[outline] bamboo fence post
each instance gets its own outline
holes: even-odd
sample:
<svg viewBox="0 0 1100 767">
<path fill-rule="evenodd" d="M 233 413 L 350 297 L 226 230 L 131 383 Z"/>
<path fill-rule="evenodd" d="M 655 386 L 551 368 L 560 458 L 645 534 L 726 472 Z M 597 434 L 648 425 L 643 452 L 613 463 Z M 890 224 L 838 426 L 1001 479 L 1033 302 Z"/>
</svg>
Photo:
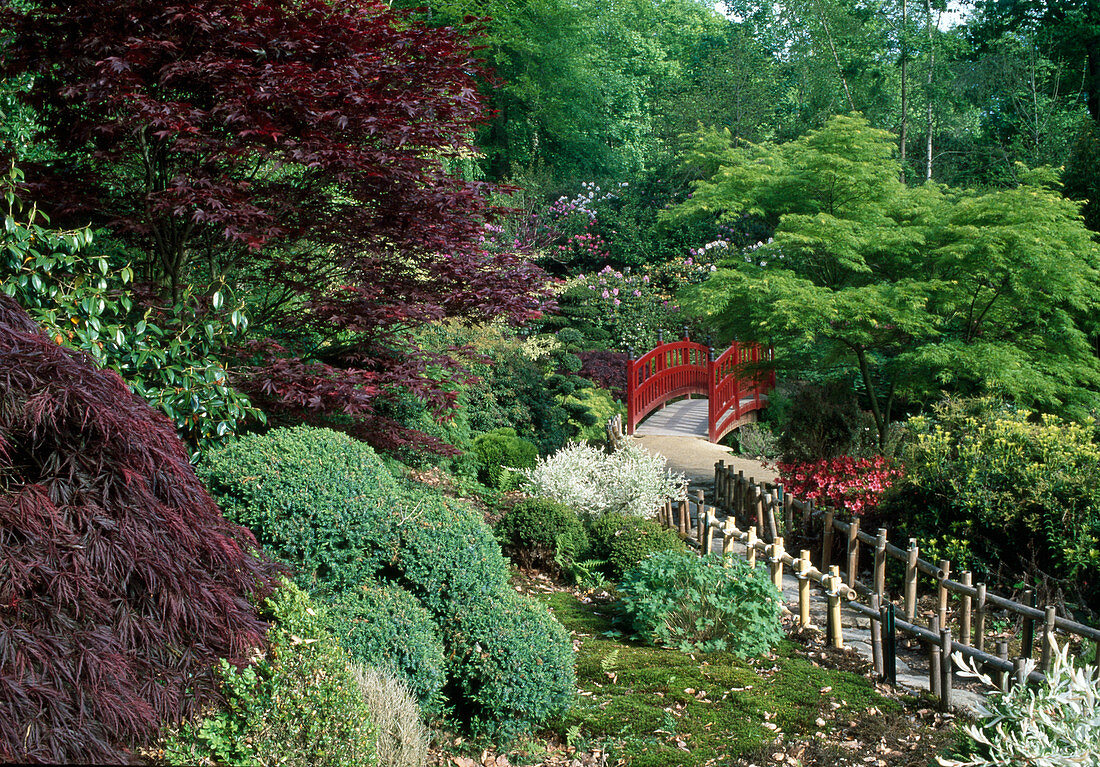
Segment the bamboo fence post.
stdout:
<svg viewBox="0 0 1100 767">
<path fill-rule="evenodd" d="M 984 651 L 987 607 L 986 606 L 986 583 L 979 583 L 976 587 L 977 593 L 975 604 L 975 621 L 976 645 L 977 649 Z"/>
<path fill-rule="evenodd" d="M 706 515 L 704 538 L 704 548 L 706 553 L 709 554 L 713 552 L 714 533 L 715 515 L 715 508 L 709 508 Z"/>
<path fill-rule="evenodd" d="M 833 531 L 834 513 L 833 509 L 827 509 L 825 513 L 824 520 L 821 567 L 822 571 L 827 571 L 831 563 L 831 555 L 833 543 L 834 529 Z"/>
<path fill-rule="evenodd" d="M 929 641 L 930 662 L 929 669 L 929 687 L 932 694 L 938 698 L 942 697 L 942 690 L 941 686 L 942 678 L 942 647 L 940 643 L 936 641 Z M 934 636 L 940 636 L 940 626 L 938 617 L 934 615 L 931 619 L 930 629 Z"/>
<path fill-rule="evenodd" d="M 753 499 L 751 503 L 751 507 L 756 520 L 756 530 L 759 538 L 766 541 L 765 515 L 766 509 L 765 493 L 754 483 Z"/>
<path fill-rule="evenodd" d="M 745 520 L 744 499 L 744 475 L 743 471 L 738 471 L 736 475 L 730 477 L 732 488 L 731 494 L 733 506 L 733 512 L 737 520 Z"/>
<path fill-rule="evenodd" d="M 884 673 L 883 651 L 882 644 L 882 623 L 878 616 L 881 612 L 881 602 L 878 594 L 873 593 L 870 598 L 870 607 L 877 614 L 871 617 L 870 630 L 870 635 L 872 651 L 872 659 L 876 676 L 881 677 Z"/>
<path fill-rule="evenodd" d="M 727 556 L 731 554 L 736 540 L 733 531 L 736 527 L 735 523 L 732 517 L 727 516 L 723 524 L 723 557 Z"/>
<path fill-rule="evenodd" d="M 700 555 L 704 555 L 706 552 L 703 548 L 703 543 L 705 528 L 704 493 L 700 488 L 695 494 L 697 512 L 696 516 L 697 524 L 696 537 L 700 547 Z"/>
<path fill-rule="evenodd" d="M 1017 657 L 1013 663 L 1013 667 L 1012 682 L 1013 686 L 1025 686 L 1027 681 L 1027 675 L 1024 663 L 1025 659 L 1022 657 Z"/>
<path fill-rule="evenodd" d="M 779 534 L 776 518 L 776 508 L 778 504 L 777 498 L 770 493 L 765 493 L 763 506 L 766 528 L 768 535 L 770 541 L 774 542 Z"/>
<path fill-rule="evenodd" d="M 907 553 L 907 559 L 905 581 L 905 618 L 907 622 L 912 623 L 915 617 L 917 598 L 917 579 L 918 573 L 917 564 L 919 549 L 915 538 L 910 538 Z"/>
<path fill-rule="evenodd" d="M 937 615 L 940 627 L 946 627 L 947 621 L 947 602 L 949 593 L 946 585 L 946 581 L 950 573 L 950 562 L 946 560 L 940 560 L 939 565 L 940 572 L 937 578 L 937 588 L 938 598 Z"/>
<path fill-rule="evenodd" d="M 860 522 L 860 517 L 854 517 L 850 523 L 847 536 L 847 566 L 846 581 L 849 588 L 854 587 L 858 567 L 859 549 L 860 543 L 858 537 Z"/>
<path fill-rule="evenodd" d="M 738 497 L 740 490 L 737 473 L 733 472 L 733 467 L 727 467 L 726 485 L 727 485 L 726 493 L 727 501 L 729 505 L 729 514 L 736 519 L 739 517 Z"/>
<path fill-rule="evenodd" d="M 841 601 L 839 593 L 839 585 L 841 581 L 838 566 L 834 565 L 829 568 L 828 606 L 830 623 L 832 627 L 832 647 L 839 649 L 844 649 L 841 610 Z"/>
<path fill-rule="evenodd" d="M 942 676 L 940 685 L 941 689 L 940 698 L 940 703 L 942 710 L 946 711 L 950 709 L 952 695 L 953 665 L 952 656 L 953 645 L 951 632 L 949 628 L 942 628 L 940 632 L 942 649 L 941 650 L 941 672 Z"/>
<path fill-rule="evenodd" d="M 813 501 L 806 501 L 803 503 L 802 524 L 802 531 L 804 535 L 808 533 L 810 526 L 812 517 L 813 505 Z"/>
<path fill-rule="evenodd" d="M 960 631 L 959 640 L 962 645 L 971 645 L 972 613 L 972 598 L 967 594 L 961 595 L 960 624 Z M 960 582 L 965 586 L 970 587 L 972 584 L 972 573 L 969 571 L 963 571 L 960 575 Z"/>
<path fill-rule="evenodd" d="M 719 460 L 715 465 L 714 483 L 715 489 L 715 505 L 719 507 L 723 507 L 723 498 L 722 475 L 724 471 L 725 464 L 724 460 Z"/>
<path fill-rule="evenodd" d="M 784 549 L 784 538 L 778 535 L 771 547 L 771 556 L 770 560 L 772 580 L 777 590 L 782 594 L 784 565 L 783 561 Z"/>
<path fill-rule="evenodd" d="M 757 553 L 756 548 L 757 537 L 755 529 L 750 527 L 747 533 L 746 550 L 746 557 L 750 567 L 755 568 L 756 564 L 756 557 Z"/>
<path fill-rule="evenodd" d="M 1034 620 L 1030 615 L 1025 615 L 1023 620 L 1021 648 L 1021 657 L 1029 658 L 1033 655 L 1034 635 Z M 1023 603 L 1028 606 L 1035 607 L 1035 591 L 1031 589 L 1027 589 L 1024 593 L 1024 598 Z"/>
<path fill-rule="evenodd" d="M 679 501 L 678 528 L 681 535 L 686 536 L 688 535 L 688 526 L 690 526 L 688 501 L 686 497 Z"/>
<path fill-rule="evenodd" d="M 1054 632 L 1055 626 L 1056 608 L 1053 606 L 1046 606 L 1045 611 L 1042 640 L 1040 670 L 1045 674 L 1048 673 L 1053 656 L 1056 651 Z"/>
<path fill-rule="evenodd" d="M 784 523 L 783 534 L 786 537 L 793 535 L 794 526 L 793 517 L 793 501 L 791 495 L 780 485 L 781 493 Z"/>
<path fill-rule="evenodd" d="M 877 596 L 880 602 L 884 599 L 885 585 L 885 576 L 887 557 L 886 551 L 887 541 L 887 530 L 884 528 L 879 528 L 877 532 L 874 560 L 874 592 Z"/>
<path fill-rule="evenodd" d="M 799 625 L 804 628 L 810 626 L 810 582 L 808 574 L 811 566 L 809 549 L 802 549 L 800 555 L 798 569 L 799 615 Z"/>
<path fill-rule="evenodd" d="M 1008 661 L 1008 641 L 1004 639 L 996 639 L 996 645 L 997 657 L 1002 660 Z M 998 670 L 997 677 L 998 687 L 1003 691 L 1008 691 L 1009 676 L 1007 671 L 1003 670 Z"/>
<path fill-rule="evenodd" d="M 885 606 L 880 607 L 881 629 L 883 633 L 884 667 L 883 681 L 892 686 L 896 686 L 896 672 L 897 668 L 896 653 L 896 638 L 895 609 L 892 603 L 888 602 Z"/>
</svg>

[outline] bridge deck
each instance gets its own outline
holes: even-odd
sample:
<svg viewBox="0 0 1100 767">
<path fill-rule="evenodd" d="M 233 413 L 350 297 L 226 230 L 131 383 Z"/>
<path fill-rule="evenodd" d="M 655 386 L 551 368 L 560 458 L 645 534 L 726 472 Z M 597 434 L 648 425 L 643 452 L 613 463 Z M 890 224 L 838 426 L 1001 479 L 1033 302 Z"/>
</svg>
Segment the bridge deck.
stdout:
<svg viewBox="0 0 1100 767">
<path fill-rule="evenodd" d="M 639 436 L 685 436 L 698 437 L 706 440 L 709 436 L 709 404 L 707 398 L 696 398 L 689 400 L 681 400 L 670 404 L 652 414 L 637 426 L 634 433 Z M 741 401 L 743 406 L 752 402 L 751 397 Z M 755 421 L 755 412 L 749 414 Z"/>
</svg>

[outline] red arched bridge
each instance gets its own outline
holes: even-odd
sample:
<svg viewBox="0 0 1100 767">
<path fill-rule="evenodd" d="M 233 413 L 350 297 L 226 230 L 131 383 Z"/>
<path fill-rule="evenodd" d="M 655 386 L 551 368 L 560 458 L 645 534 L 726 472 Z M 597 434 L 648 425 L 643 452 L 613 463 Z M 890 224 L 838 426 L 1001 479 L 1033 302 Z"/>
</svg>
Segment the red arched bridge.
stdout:
<svg viewBox="0 0 1100 767">
<path fill-rule="evenodd" d="M 627 372 L 627 430 L 631 435 L 646 416 L 676 399 L 700 395 L 706 397 L 706 405 L 701 400 L 680 408 L 671 419 L 698 422 L 675 430 L 682 434 L 696 431 L 702 437 L 703 408 L 706 412 L 706 435 L 710 442 L 717 442 L 735 428 L 756 420 L 757 412 L 767 406 L 767 394 L 775 385 L 775 372 L 762 370 L 759 364 L 773 359 L 772 351 L 755 344 L 743 344 L 736 341 L 717 357 L 712 347 L 691 341 L 686 333 L 682 339 L 659 345 L 639 358 L 629 360 Z"/>
</svg>

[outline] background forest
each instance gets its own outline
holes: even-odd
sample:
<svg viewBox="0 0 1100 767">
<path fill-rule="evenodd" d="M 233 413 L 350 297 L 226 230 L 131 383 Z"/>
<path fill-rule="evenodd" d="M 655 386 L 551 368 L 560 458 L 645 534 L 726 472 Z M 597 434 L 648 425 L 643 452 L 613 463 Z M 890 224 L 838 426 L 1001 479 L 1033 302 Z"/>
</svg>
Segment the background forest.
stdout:
<svg viewBox="0 0 1100 767">
<path fill-rule="evenodd" d="M 773 462 L 797 491 L 905 537 L 1006 590 L 1028 585 L 1082 621 L 1100 613 L 1100 479 L 1100 6 L 1091 0 L 792 0 L 783 3 L 697 0 L 5 0 L 0 3 L 0 124 L 5 220 L 0 265 L 0 533 L 0 657 L 5 663 L 0 758 L 52 761 L 146 758 L 181 762 L 275 760 L 293 733 L 310 732 L 297 763 L 402 763 L 399 753 L 376 754 L 379 711 L 408 711 L 403 741 L 427 749 L 421 718 L 504 744 L 546 725 L 605 746 L 602 715 L 574 708 L 578 675 L 615 682 L 614 666 L 578 650 L 545 605 L 513 592 L 510 565 L 536 569 L 578 589 L 633 583 L 633 604 L 652 609 L 661 572 L 721 581 L 722 572 L 693 572 L 680 539 L 644 517 L 684 487 L 638 450 L 598 451 L 607 419 L 622 411 L 628 358 L 682 332 L 721 348 L 734 338 L 774 347 L 780 382 L 763 421 L 729 438 L 743 455 Z M 744 640 L 757 653 L 782 635 L 764 582 L 753 590 L 764 629 Z M 558 599 L 578 632 L 592 619 Z M 379 704 L 369 691 L 398 690 Z"/>
</svg>

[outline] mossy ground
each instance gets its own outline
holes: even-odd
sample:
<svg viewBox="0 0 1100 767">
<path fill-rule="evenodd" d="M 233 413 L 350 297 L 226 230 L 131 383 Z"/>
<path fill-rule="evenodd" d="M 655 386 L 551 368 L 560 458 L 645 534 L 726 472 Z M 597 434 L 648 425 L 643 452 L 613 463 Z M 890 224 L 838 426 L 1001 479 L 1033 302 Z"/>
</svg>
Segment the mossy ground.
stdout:
<svg viewBox="0 0 1100 767">
<path fill-rule="evenodd" d="M 542 734 L 505 745 L 438 732 L 429 764 L 450 767 L 479 767 L 509 765 L 545 765 L 549 767 L 763 767 L 929 767 L 955 744 L 953 716 L 940 714 L 930 701 L 891 693 L 868 678 L 868 664 L 856 653 L 825 648 L 818 634 L 794 634 L 767 656 L 746 660 L 730 654 L 686 654 L 674 649 L 650 647 L 630 639 L 616 621 L 614 603 L 584 601 L 541 575 L 516 572 L 512 582 L 518 589 L 544 600 L 573 636 L 579 697 L 571 710 Z"/>
<path fill-rule="evenodd" d="M 827 729 L 831 723 L 875 709 L 885 714 L 898 712 L 902 705 L 878 694 L 869 680 L 851 673 L 829 670 L 812 664 L 795 644 L 785 640 L 771 655 L 746 661 L 728 653 L 688 654 L 671 649 L 648 647 L 622 637 L 607 607 L 583 603 L 567 592 L 548 595 L 548 603 L 576 640 L 579 701 L 560 724 L 574 745 L 586 750 L 597 743 L 608 752 L 609 762 L 643 767 L 725 764 L 736 757 L 751 755 L 789 733 L 801 735 Z M 822 727 L 817 724 L 825 711 L 832 714 Z"/>
</svg>

